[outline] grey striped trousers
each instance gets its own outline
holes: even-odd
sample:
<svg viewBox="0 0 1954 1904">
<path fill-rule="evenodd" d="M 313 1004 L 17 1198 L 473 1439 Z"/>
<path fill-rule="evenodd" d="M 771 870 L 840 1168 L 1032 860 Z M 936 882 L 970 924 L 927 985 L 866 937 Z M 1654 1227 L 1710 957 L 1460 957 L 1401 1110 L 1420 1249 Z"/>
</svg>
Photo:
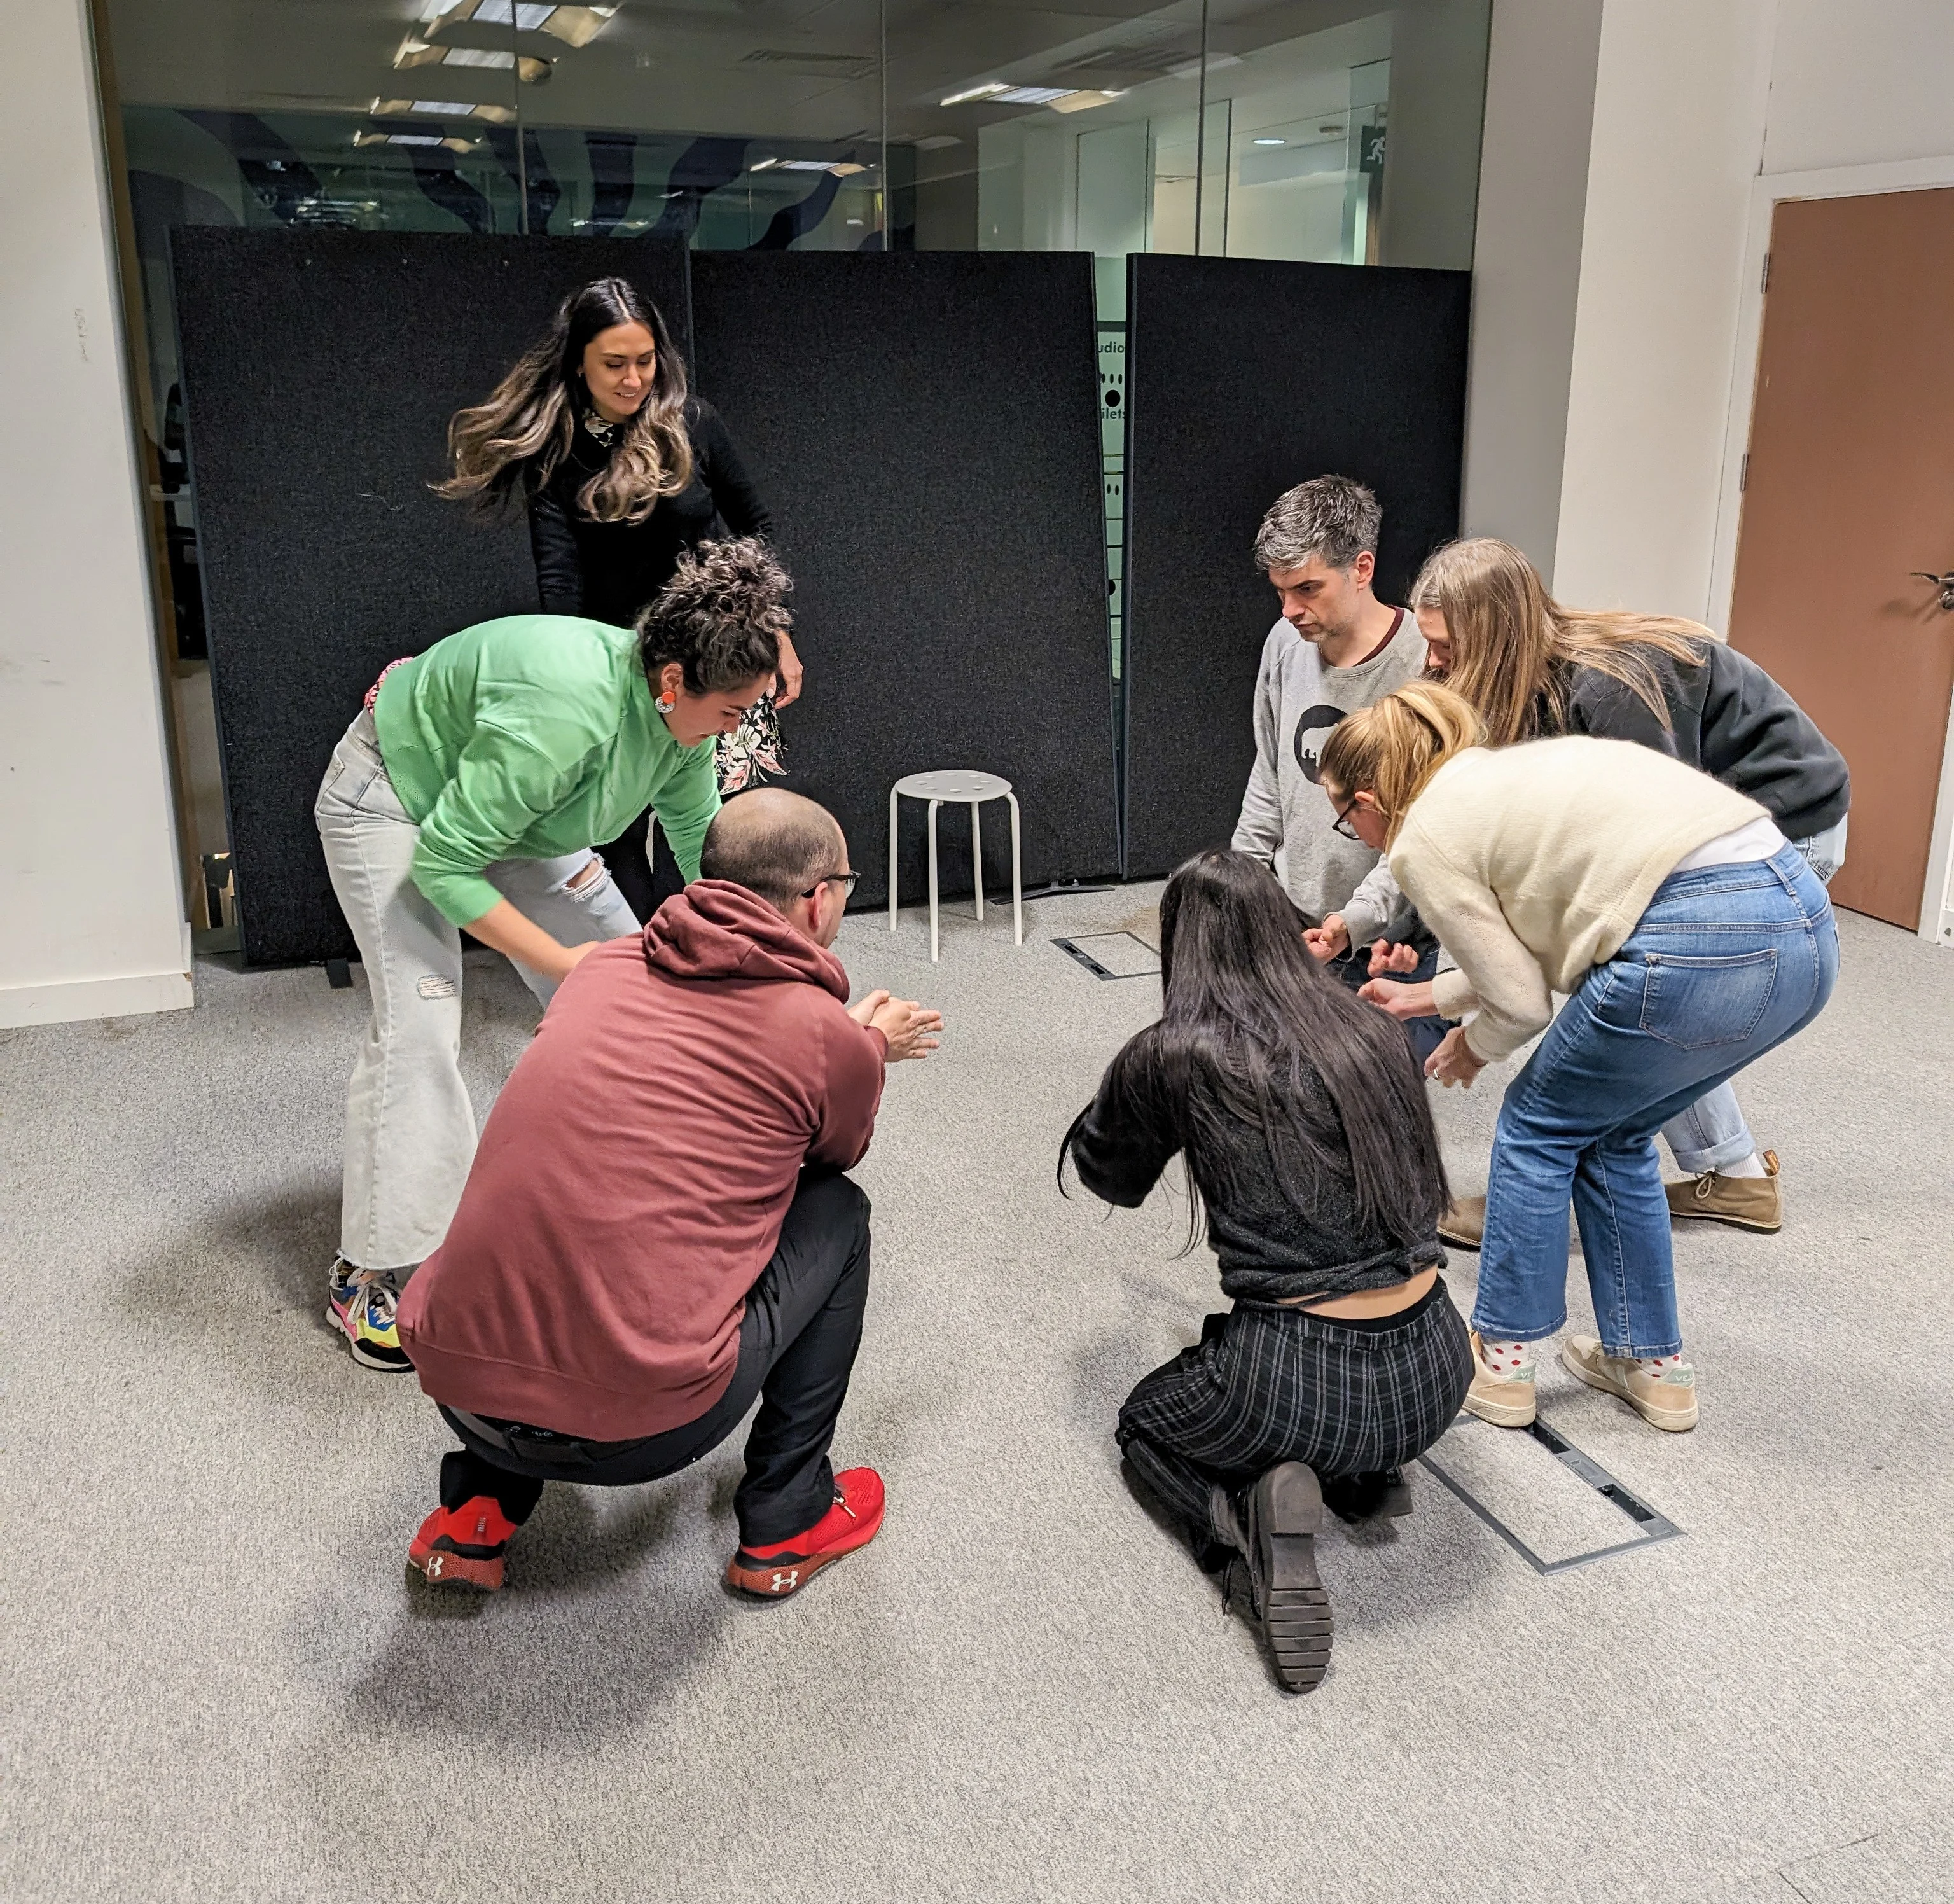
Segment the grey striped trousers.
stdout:
<svg viewBox="0 0 1954 1904">
<path fill-rule="evenodd" d="M 1440 1277 L 1428 1298 L 1388 1328 L 1354 1327 L 1282 1306 L 1244 1305 L 1206 1318 L 1200 1342 L 1142 1379 L 1120 1409 L 1116 1438 L 1136 1472 L 1186 1527 L 1198 1552 L 1208 1542 L 1210 1485 L 1242 1489 L 1269 1467 L 1288 1459 L 1306 1463 L 1322 1478 L 1373 1473 L 1403 1465 L 1434 1444 L 1455 1419 L 1472 1377 L 1468 1333 Z"/>
</svg>

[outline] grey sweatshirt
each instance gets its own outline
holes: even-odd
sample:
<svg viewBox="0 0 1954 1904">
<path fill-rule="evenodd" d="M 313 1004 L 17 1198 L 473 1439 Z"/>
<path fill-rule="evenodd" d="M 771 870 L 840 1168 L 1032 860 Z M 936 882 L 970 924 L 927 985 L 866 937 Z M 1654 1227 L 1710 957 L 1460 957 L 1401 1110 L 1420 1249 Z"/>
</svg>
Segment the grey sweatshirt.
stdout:
<svg viewBox="0 0 1954 1904">
<path fill-rule="evenodd" d="M 1362 944 L 1383 932 L 1387 907 L 1357 897 L 1359 886 L 1380 862 L 1377 853 L 1334 831 L 1336 813 L 1317 779 L 1317 762 L 1329 731 L 1348 713 L 1374 703 L 1421 674 L 1426 665 L 1426 645 L 1413 617 L 1400 609 L 1393 634 L 1381 652 L 1354 668 L 1324 668 L 1316 646 L 1300 637 L 1286 620 L 1278 620 L 1267 636 L 1258 677 L 1253 718 L 1257 751 L 1232 844 L 1272 866 L 1293 903 L 1312 925 L 1334 912 L 1344 914 L 1354 944 Z"/>
</svg>

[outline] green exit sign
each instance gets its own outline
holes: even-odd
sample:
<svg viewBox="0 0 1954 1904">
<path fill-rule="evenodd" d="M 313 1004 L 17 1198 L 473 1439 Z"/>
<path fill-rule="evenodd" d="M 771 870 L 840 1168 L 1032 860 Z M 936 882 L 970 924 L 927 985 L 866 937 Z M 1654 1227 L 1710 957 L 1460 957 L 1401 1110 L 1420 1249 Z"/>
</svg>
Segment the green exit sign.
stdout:
<svg viewBox="0 0 1954 1904">
<path fill-rule="evenodd" d="M 1365 174 L 1382 174 L 1385 165 L 1387 128 L 1381 125 L 1360 127 L 1359 131 L 1359 171 Z"/>
</svg>

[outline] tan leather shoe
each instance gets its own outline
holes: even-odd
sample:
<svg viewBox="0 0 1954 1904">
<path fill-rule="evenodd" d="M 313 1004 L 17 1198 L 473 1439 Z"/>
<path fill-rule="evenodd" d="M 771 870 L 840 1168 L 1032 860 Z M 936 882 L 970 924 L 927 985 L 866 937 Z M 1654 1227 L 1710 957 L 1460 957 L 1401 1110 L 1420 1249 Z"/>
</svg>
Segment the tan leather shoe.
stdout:
<svg viewBox="0 0 1954 1904">
<path fill-rule="evenodd" d="M 1673 1365 L 1658 1376 L 1651 1376 L 1635 1360 L 1608 1356 L 1594 1337 L 1578 1335 L 1563 1344 L 1560 1358 L 1563 1366 L 1585 1384 L 1623 1399 L 1653 1427 L 1670 1432 L 1688 1431 L 1698 1425 L 1698 1414 L 1692 1368 L 1688 1364 Z"/>
<path fill-rule="evenodd" d="M 1503 1374 L 1490 1368 L 1484 1358 L 1483 1339 L 1476 1330 L 1469 1332 L 1474 1363 L 1473 1380 L 1462 1405 L 1467 1412 L 1496 1426 L 1522 1428 L 1532 1424 L 1536 1414 L 1536 1392 L 1534 1364 L 1528 1363 L 1518 1372 Z"/>
<path fill-rule="evenodd" d="M 1487 1199 L 1483 1196 L 1454 1199 L 1441 1215 L 1437 1225 L 1437 1233 L 1444 1242 L 1461 1248 L 1477 1251 L 1482 1246 Z"/>
<path fill-rule="evenodd" d="M 1763 1178 L 1735 1177 L 1711 1172 L 1664 1186 L 1672 1218 L 1703 1218 L 1761 1233 L 1776 1233 L 1782 1225 L 1781 1195 L 1778 1180 L 1779 1161 L 1774 1151 L 1761 1153 L 1767 1174 Z"/>
</svg>

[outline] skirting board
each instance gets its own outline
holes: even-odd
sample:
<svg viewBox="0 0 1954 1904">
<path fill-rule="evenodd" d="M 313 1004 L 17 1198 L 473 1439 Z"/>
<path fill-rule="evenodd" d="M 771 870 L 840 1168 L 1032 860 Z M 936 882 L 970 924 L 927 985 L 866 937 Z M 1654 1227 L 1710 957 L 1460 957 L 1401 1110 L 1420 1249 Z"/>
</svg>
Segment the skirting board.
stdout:
<svg viewBox="0 0 1954 1904">
<path fill-rule="evenodd" d="M 190 927 L 183 926 L 183 960 L 181 969 L 31 984 L 0 988 L 0 1028 L 6 1029 L 150 1013 L 191 1007 L 194 1004 Z"/>
</svg>

